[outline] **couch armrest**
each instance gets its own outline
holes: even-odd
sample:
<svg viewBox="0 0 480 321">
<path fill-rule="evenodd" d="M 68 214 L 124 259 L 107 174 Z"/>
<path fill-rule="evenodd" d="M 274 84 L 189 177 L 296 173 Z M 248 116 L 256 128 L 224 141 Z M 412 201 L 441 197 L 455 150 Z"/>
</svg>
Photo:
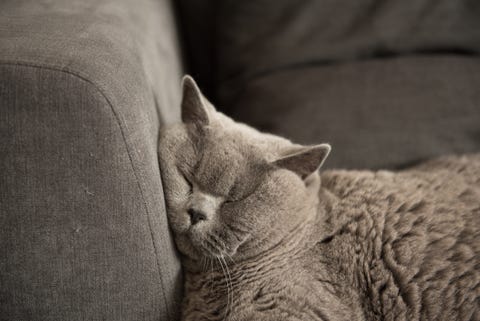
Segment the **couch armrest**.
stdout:
<svg viewBox="0 0 480 321">
<path fill-rule="evenodd" d="M 181 272 L 168 229 L 157 157 L 158 126 L 178 118 L 179 87 L 181 72 L 175 27 L 169 2 L 165 0 L 73 0 L 69 1 L 7 0 L 0 5 L 0 320 L 174 320 L 177 314 L 181 285 Z"/>
</svg>

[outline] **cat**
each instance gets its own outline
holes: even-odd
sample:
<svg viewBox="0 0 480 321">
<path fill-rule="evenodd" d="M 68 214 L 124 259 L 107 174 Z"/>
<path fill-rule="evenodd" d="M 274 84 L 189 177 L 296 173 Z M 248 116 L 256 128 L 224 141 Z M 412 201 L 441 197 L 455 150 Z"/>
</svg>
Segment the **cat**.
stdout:
<svg viewBox="0 0 480 321">
<path fill-rule="evenodd" d="M 202 94 L 192 78 L 187 76 L 183 79 L 182 122 L 163 129 L 160 136 L 159 157 L 167 207 L 167 214 L 182 261 L 185 277 L 185 294 L 181 318 L 186 321 L 217 320 L 255 321 L 358 320 L 480 320 L 480 154 L 443 157 L 400 172 L 328 170 L 319 175 L 319 170 L 332 148 L 327 144 L 300 146 L 280 137 L 262 133 L 246 125 L 238 123 L 216 110 Z"/>
</svg>

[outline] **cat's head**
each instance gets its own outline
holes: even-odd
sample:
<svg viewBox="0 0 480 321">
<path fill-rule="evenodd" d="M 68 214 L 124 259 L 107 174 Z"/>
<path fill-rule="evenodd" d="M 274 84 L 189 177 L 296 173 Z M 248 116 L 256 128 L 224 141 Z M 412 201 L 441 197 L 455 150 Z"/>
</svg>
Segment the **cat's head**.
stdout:
<svg viewBox="0 0 480 321">
<path fill-rule="evenodd" d="M 279 243 L 300 224 L 316 213 L 320 181 L 318 170 L 330 151 L 330 145 L 300 146 L 280 137 L 261 133 L 245 125 L 235 122 L 219 112 L 203 97 L 193 79 L 187 76 L 183 79 L 182 123 L 164 129 L 161 134 L 159 148 L 160 161 L 169 221 L 174 234 L 177 246 L 184 255 L 194 260 L 204 257 L 226 256 L 241 259 L 258 255 Z"/>
</svg>

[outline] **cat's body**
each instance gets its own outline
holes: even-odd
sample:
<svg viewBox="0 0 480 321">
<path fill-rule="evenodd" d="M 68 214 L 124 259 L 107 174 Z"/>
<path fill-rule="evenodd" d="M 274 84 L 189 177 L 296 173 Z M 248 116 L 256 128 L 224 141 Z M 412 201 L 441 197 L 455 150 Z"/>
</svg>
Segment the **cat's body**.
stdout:
<svg viewBox="0 0 480 321">
<path fill-rule="evenodd" d="M 302 149 L 281 138 L 259 133 L 252 129 L 235 123 L 211 109 L 209 115 L 183 116 L 185 124 L 168 130 L 162 136 L 160 156 L 167 193 L 170 220 L 183 260 L 185 271 L 185 298 L 183 306 L 183 319 L 191 321 L 210 320 L 296 321 L 315 320 L 480 320 L 480 155 L 442 158 L 398 173 L 383 171 L 328 171 L 319 176 L 316 170 L 330 150 L 323 145 Z M 189 100 L 187 87 L 186 109 L 203 102 Z M 196 220 L 192 208 L 203 214 Z M 203 122 L 209 116 L 209 122 L 198 125 L 198 118 Z"/>
<path fill-rule="evenodd" d="M 231 280 L 227 279 L 220 266 L 212 268 L 208 263 L 204 272 L 187 272 L 185 312 L 185 320 L 222 320 L 227 298 L 227 283 L 231 283 L 231 320 L 454 320 L 479 320 L 480 272 L 479 245 L 480 221 L 480 156 L 453 157 L 430 162 L 419 167 L 399 173 L 386 172 L 328 171 L 323 174 L 318 217 L 304 224 L 290 241 L 267 253 L 247 262 L 235 263 L 227 260 Z"/>
</svg>

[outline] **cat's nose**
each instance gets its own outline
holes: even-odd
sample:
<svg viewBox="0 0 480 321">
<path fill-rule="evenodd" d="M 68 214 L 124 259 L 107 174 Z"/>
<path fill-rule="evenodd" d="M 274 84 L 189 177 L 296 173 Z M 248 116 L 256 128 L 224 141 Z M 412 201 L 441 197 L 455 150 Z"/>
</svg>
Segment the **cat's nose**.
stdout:
<svg viewBox="0 0 480 321">
<path fill-rule="evenodd" d="M 201 221 L 206 220 L 207 216 L 201 211 L 191 208 L 187 211 L 190 217 L 191 223 L 193 225 L 194 225 Z"/>
</svg>

